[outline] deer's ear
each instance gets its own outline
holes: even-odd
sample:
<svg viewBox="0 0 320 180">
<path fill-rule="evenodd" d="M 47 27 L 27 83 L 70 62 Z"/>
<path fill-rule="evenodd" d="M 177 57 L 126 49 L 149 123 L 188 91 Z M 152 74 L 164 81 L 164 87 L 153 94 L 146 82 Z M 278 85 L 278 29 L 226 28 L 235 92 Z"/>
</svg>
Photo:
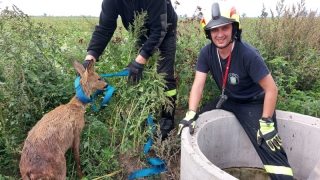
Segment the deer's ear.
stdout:
<svg viewBox="0 0 320 180">
<path fill-rule="evenodd" d="M 89 73 L 93 73 L 94 71 L 94 61 L 92 60 L 91 59 L 87 67 L 88 74 Z"/>
<path fill-rule="evenodd" d="M 76 71 L 81 75 L 79 76 L 83 76 L 84 72 L 85 74 L 85 69 L 82 64 L 81 64 L 76 60 L 73 61 L 73 66 Z"/>
</svg>

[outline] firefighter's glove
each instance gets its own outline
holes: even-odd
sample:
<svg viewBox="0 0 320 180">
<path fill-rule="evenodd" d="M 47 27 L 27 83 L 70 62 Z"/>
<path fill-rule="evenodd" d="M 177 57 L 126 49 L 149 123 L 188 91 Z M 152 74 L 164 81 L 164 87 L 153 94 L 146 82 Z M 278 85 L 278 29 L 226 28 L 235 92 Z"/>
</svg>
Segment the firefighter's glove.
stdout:
<svg viewBox="0 0 320 180">
<path fill-rule="evenodd" d="M 142 78 L 142 73 L 144 66 L 144 64 L 141 64 L 137 62 L 134 60 L 128 64 L 125 69 L 129 69 L 128 82 L 131 82 L 133 84 L 138 84 L 139 82 Z"/>
<path fill-rule="evenodd" d="M 279 136 L 277 130 L 275 129 L 273 120 L 270 118 L 262 118 L 259 120 L 260 128 L 257 132 L 257 142 L 260 147 L 261 145 L 263 140 L 265 140 L 267 145 L 268 145 L 271 150 L 274 151 L 277 149 L 280 150 L 280 149 L 282 145 L 282 141 Z"/>
<path fill-rule="evenodd" d="M 197 113 L 191 110 L 189 110 L 186 114 L 185 118 L 182 120 L 181 120 L 179 124 L 178 135 L 179 137 L 181 134 L 181 132 L 183 128 L 188 126 L 189 127 L 189 131 L 191 135 L 194 133 L 194 129 L 196 124 L 196 120 L 195 122 L 194 119 L 196 114 Z"/>
<path fill-rule="evenodd" d="M 86 69 L 91 60 L 85 60 L 82 64 L 85 69 Z"/>
<path fill-rule="evenodd" d="M 85 69 L 86 69 L 91 60 L 85 60 L 82 64 Z M 81 75 L 79 73 L 75 74 L 77 75 L 77 77 Z"/>
</svg>

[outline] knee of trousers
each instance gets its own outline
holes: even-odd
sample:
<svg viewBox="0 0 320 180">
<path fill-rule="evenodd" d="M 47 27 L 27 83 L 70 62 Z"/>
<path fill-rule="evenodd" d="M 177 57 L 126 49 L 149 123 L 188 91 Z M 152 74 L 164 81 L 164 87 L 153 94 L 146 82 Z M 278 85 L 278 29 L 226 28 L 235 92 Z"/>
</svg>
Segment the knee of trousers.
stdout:
<svg viewBox="0 0 320 180">
<path fill-rule="evenodd" d="M 264 167 L 267 173 L 272 177 L 277 177 L 275 178 L 271 178 L 274 179 L 293 180 L 293 172 L 291 168 L 291 167 L 284 166 L 270 165 L 264 165 Z"/>
<path fill-rule="evenodd" d="M 169 90 L 165 92 L 165 95 L 169 97 L 171 97 L 175 99 L 176 99 L 177 91 L 175 88 L 170 90 Z"/>
</svg>

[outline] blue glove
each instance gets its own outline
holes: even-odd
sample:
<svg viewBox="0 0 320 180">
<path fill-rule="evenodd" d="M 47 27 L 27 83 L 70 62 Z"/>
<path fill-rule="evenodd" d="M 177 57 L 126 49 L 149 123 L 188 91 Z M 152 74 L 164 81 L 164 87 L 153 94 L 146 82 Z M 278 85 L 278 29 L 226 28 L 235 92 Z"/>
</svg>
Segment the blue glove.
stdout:
<svg viewBox="0 0 320 180">
<path fill-rule="evenodd" d="M 141 64 L 137 62 L 134 59 L 133 61 L 129 63 L 125 68 L 130 70 L 128 77 L 128 82 L 132 81 L 132 84 L 138 84 L 139 82 L 142 78 L 142 73 L 144 66 L 144 64 Z"/>
<path fill-rule="evenodd" d="M 279 136 L 277 131 L 274 126 L 274 122 L 273 122 L 272 118 L 262 118 L 259 120 L 260 126 L 260 128 L 257 133 L 257 142 L 260 147 L 261 145 L 263 140 L 265 140 L 267 144 L 272 151 L 275 151 L 276 149 L 280 150 L 282 145 L 282 141 Z"/>
<path fill-rule="evenodd" d="M 191 110 L 189 110 L 186 114 L 185 118 L 182 120 L 181 120 L 179 124 L 178 135 L 179 137 L 181 134 L 181 132 L 183 128 L 189 126 L 189 132 L 190 134 L 194 134 L 194 129 L 196 124 L 196 120 L 195 122 L 194 119 L 196 114 L 197 113 Z"/>
</svg>

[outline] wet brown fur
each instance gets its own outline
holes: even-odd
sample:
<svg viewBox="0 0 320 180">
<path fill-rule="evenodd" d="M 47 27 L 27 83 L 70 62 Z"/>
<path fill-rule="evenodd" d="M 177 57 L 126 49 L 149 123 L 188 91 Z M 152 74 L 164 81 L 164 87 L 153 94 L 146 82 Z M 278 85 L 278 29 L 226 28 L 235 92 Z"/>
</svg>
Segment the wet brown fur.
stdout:
<svg viewBox="0 0 320 180">
<path fill-rule="evenodd" d="M 29 132 L 24 144 L 19 165 L 21 174 L 23 180 L 34 180 L 38 179 L 45 180 L 61 180 L 66 179 L 66 160 L 64 156 L 67 150 L 72 146 L 79 179 L 83 177 L 80 165 L 79 149 L 80 141 L 80 135 L 85 123 L 84 118 L 85 104 L 83 104 L 78 100 L 77 96 L 74 96 L 69 103 L 58 107 L 43 116 L 43 117 Z M 94 63 L 92 60 L 89 64 L 86 70 L 78 61 L 74 61 L 73 65 L 76 71 L 81 75 L 80 84 L 83 90 L 88 97 L 96 90 L 100 89 L 101 90 L 106 88 L 107 84 L 98 74 L 94 72 Z"/>
</svg>

